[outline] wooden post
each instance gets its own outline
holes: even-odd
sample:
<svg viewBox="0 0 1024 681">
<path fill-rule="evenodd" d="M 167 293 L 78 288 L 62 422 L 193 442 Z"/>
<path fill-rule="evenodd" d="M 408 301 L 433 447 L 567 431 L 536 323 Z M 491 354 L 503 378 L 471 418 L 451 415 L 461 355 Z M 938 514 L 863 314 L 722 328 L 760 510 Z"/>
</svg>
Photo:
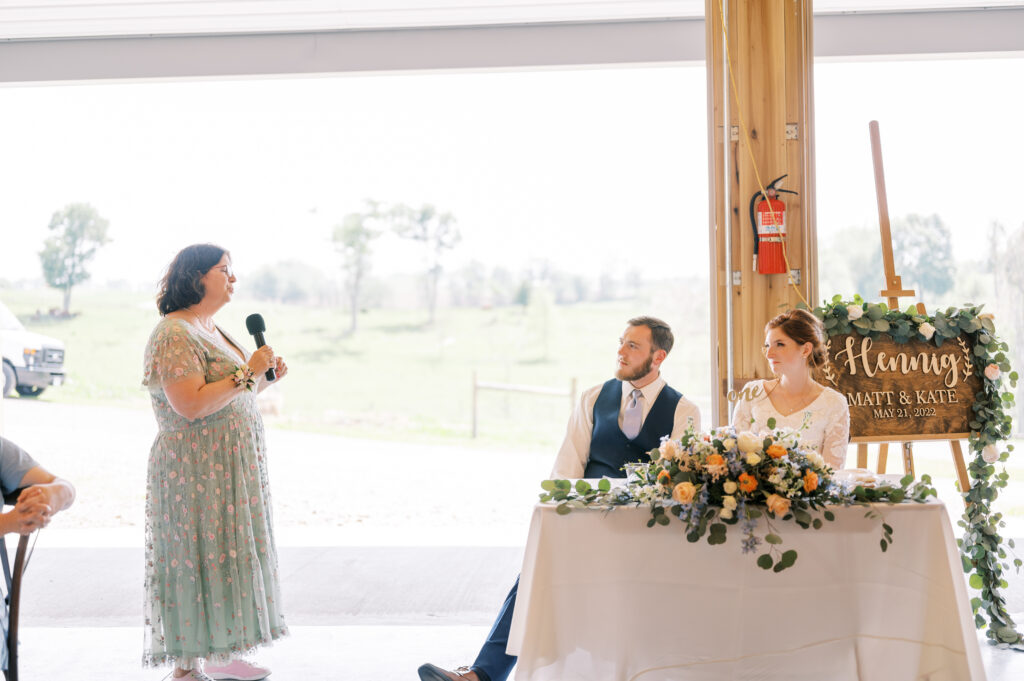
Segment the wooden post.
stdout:
<svg viewBox="0 0 1024 681">
<path fill-rule="evenodd" d="M 803 298 L 813 305 L 817 295 L 814 168 L 812 5 L 811 0 L 705 0 L 707 54 L 710 228 L 712 247 L 711 301 L 717 313 L 712 332 L 715 372 L 712 423 L 728 420 L 727 392 L 753 378 L 768 378 L 771 374 L 760 350 L 764 324 L 782 309 L 795 307 Z M 799 193 L 782 195 L 786 206 L 786 254 L 790 270 L 799 274 L 799 283 L 791 286 L 788 274 L 762 275 L 752 270 L 754 238 L 748 215 L 749 200 L 760 187 L 787 173 L 783 187 Z M 727 307 L 732 308 L 731 344 Z M 726 271 L 726 248 L 730 255 L 730 271 Z M 732 385 L 726 367 L 734 366 Z"/>
</svg>

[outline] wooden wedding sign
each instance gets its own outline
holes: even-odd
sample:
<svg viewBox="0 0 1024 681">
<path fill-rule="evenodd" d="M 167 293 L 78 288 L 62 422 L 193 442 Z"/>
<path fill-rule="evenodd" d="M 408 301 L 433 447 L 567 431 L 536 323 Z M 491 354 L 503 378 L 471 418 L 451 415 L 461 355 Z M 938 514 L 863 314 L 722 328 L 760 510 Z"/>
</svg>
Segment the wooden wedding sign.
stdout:
<svg viewBox="0 0 1024 681">
<path fill-rule="evenodd" d="M 882 442 L 933 439 L 966 439 L 969 435 L 974 395 L 983 388 L 971 359 L 971 349 L 964 335 L 937 348 L 934 343 L 916 340 L 897 345 L 886 333 L 874 339 L 853 333 L 831 336 L 828 345 L 828 363 L 822 368 L 822 376 L 827 383 L 846 397 L 849 403 L 851 439 L 856 442 Z"/>
</svg>

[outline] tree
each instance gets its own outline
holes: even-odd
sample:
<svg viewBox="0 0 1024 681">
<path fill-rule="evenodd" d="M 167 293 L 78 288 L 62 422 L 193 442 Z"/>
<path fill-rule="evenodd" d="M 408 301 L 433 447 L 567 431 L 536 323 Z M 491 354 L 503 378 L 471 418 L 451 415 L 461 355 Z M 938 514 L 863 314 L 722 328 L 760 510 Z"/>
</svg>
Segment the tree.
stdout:
<svg viewBox="0 0 1024 681">
<path fill-rule="evenodd" d="M 371 242 L 381 234 L 369 226 L 378 214 L 378 207 L 372 202 L 368 202 L 368 212 L 347 214 L 341 223 L 335 226 L 332 237 L 336 249 L 342 256 L 342 269 L 350 311 L 350 326 L 347 333 L 354 333 L 357 329 L 358 317 L 365 278 L 370 268 Z"/>
<path fill-rule="evenodd" d="M 858 293 L 869 300 L 877 300 L 879 291 L 886 287 L 878 228 L 866 228 L 849 226 L 838 230 L 820 242 L 819 255 L 819 289 L 821 297 L 827 299 L 837 293 L 849 298 Z"/>
<path fill-rule="evenodd" d="M 449 213 L 439 213 L 433 205 L 425 204 L 417 208 L 402 204 L 396 204 L 384 216 L 390 222 L 393 230 L 399 237 L 422 242 L 425 248 L 427 264 L 426 279 L 426 292 L 428 308 L 428 324 L 434 324 L 439 281 L 443 268 L 441 263 L 444 251 L 452 249 L 461 241 L 461 235 L 457 227 L 454 216 Z"/>
<path fill-rule="evenodd" d="M 45 240 L 43 250 L 39 252 L 44 276 L 49 286 L 63 290 L 63 314 L 68 315 L 72 288 L 88 279 L 90 275 L 85 266 L 95 255 L 99 247 L 109 242 L 107 235 L 108 221 L 100 216 L 94 207 L 85 203 L 74 203 L 53 214 L 48 228 L 52 235 Z"/>
<path fill-rule="evenodd" d="M 894 258 L 896 271 L 904 283 L 920 287 L 919 296 L 925 300 L 924 291 L 940 296 L 953 288 L 956 268 L 952 250 L 951 232 L 938 215 L 923 216 L 916 214 L 910 214 L 895 221 L 892 228 Z"/>
</svg>

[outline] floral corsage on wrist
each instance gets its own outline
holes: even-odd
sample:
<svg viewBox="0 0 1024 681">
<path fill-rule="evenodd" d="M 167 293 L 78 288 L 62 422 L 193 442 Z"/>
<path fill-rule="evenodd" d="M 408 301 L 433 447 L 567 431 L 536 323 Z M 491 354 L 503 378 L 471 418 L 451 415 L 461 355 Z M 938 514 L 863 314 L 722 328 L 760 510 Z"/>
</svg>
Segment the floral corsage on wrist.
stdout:
<svg viewBox="0 0 1024 681">
<path fill-rule="evenodd" d="M 248 391 L 252 391 L 255 385 L 255 379 L 253 371 L 246 363 L 239 367 L 235 367 L 234 371 L 231 376 L 236 386 L 241 387 Z"/>
</svg>

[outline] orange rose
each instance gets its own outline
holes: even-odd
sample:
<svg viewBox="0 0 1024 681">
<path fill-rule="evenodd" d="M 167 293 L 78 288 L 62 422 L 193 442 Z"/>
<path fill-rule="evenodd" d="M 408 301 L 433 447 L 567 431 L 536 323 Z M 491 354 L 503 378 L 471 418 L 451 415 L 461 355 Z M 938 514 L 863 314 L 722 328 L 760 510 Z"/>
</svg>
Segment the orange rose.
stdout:
<svg viewBox="0 0 1024 681">
<path fill-rule="evenodd" d="M 778 516 L 781 516 L 788 512 L 791 504 L 790 500 L 777 494 L 772 494 L 767 497 L 766 502 L 769 511 Z"/>
<path fill-rule="evenodd" d="M 663 469 L 658 474 L 657 478 L 657 482 L 661 484 L 671 484 L 671 475 L 668 471 Z"/>
<path fill-rule="evenodd" d="M 809 470 L 805 472 L 803 480 L 803 487 L 806 492 L 811 492 L 818 488 L 819 478 L 816 472 Z"/>
<path fill-rule="evenodd" d="M 773 444 L 766 449 L 766 454 L 773 459 L 778 459 L 786 455 L 787 451 L 783 446 L 777 444 Z"/>
<path fill-rule="evenodd" d="M 721 466 L 725 464 L 725 460 L 721 455 L 717 453 L 713 453 L 706 458 L 705 465 L 708 466 Z"/>
<path fill-rule="evenodd" d="M 688 482 L 681 482 L 674 487 L 672 494 L 673 499 L 678 502 L 683 504 L 687 504 L 691 503 L 696 493 L 696 488 L 693 483 L 686 481 Z"/>
<path fill-rule="evenodd" d="M 745 472 L 740 474 L 739 479 L 739 486 L 741 491 L 748 493 L 753 492 L 758 486 L 757 480 L 752 476 Z"/>
</svg>

